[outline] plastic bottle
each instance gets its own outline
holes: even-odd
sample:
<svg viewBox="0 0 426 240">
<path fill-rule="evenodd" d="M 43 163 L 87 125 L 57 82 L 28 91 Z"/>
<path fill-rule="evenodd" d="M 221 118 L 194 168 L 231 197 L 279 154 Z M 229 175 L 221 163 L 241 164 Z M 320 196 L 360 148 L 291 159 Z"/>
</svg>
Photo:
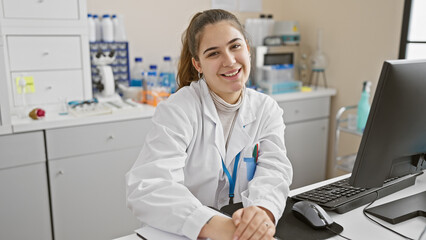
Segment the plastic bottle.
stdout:
<svg viewBox="0 0 426 240">
<path fill-rule="evenodd" d="M 145 72 L 142 60 L 143 60 L 142 57 L 135 57 L 135 61 L 133 67 L 131 71 L 131 75 L 130 86 L 143 87 L 144 81 Z"/>
<path fill-rule="evenodd" d="M 116 31 L 118 31 L 118 20 L 116 14 L 112 14 L 114 15 L 111 15 L 111 20 L 113 28 L 113 35 L 114 41 L 116 41 L 115 36 Z"/>
<path fill-rule="evenodd" d="M 105 42 L 113 42 L 114 40 L 113 24 L 109 14 L 104 14 L 102 18 L 102 40 Z"/>
<path fill-rule="evenodd" d="M 307 55 L 304 53 L 303 53 L 299 62 L 298 68 L 299 76 L 299 80 L 303 82 L 301 83 L 307 84 L 308 82 L 308 70 L 307 59 Z"/>
<path fill-rule="evenodd" d="M 113 15 L 112 18 L 114 30 L 114 40 L 117 42 L 122 42 L 127 40 L 126 33 L 125 34 L 124 20 L 122 15 L 118 14 L 119 15 Z"/>
<path fill-rule="evenodd" d="M 360 131 L 364 131 L 368 117 L 370 110 L 370 102 L 369 104 L 370 92 L 371 82 L 367 81 L 363 81 L 363 89 L 361 95 L 361 97 L 358 103 L 357 116 L 357 129 Z"/>
<path fill-rule="evenodd" d="M 163 59 L 163 63 L 160 68 L 160 72 L 159 76 L 161 80 L 161 85 L 164 89 L 165 92 L 170 93 L 174 93 L 176 90 L 176 81 L 175 70 L 172 62 L 170 57 L 166 55 Z"/>
<path fill-rule="evenodd" d="M 102 41 L 102 26 L 99 18 L 97 14 L 94 14 L 93 17 L 93 19 L 95 23 L 95 29 L 96 41 Z"/>
<path fill-rule="evenodd" d="M 155 65 L 150 65 L 147 76 L 146 80 L 147 90 L 146 100 L 148 104 L 155 105 L 154 101 L 158 91 L 157 88 L 157 79 L 158 81 L 157 74 L 157 66 Z"/>
<path fill-rule="evenodd" d="M 88 19 L 89 35 L 89 42 L 96 42 L 96 25 L 94 20 L 92 14 L 88 14 Z"/>
</svg>

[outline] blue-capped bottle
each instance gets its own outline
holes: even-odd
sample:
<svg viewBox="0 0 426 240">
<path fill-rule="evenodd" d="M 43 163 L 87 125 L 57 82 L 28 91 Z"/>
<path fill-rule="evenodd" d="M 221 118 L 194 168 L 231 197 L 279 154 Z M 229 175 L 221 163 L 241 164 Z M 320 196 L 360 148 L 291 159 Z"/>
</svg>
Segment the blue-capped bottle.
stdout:
<svg viewBox="0 0 426 240">
<path fill-rule="evenodd" d="M 145 98 L 148 104 L 154 104 L 152 103 L 156 100 L 154 99 L 157 93 L 157 88 L 158 82 L 157 84 L 158 79 L 157 74 L 157 65 L 150 65 L 149 68 L 148 73 L 146 78 L 147 90 L 146 94 L 146 98 Z"/>
<path fill-rule="evenodd" d="M 172 57 L 166 56 L 162 59 L 164 60 L 159 70 L 159 77 L 161 80 L 161 85 L 165 90 L 166 92 L 170 93 L 174 93 L 176 90 L 176 83 L 175 72 L 173 64 L 172 63 L 171 58 Z"/>
<path fill-rule="evenodd" d="M 145 83 L 144 82 L 145 73 L 144 68 L 143 61 L 142 57 L 135 57 L 133 66 L 130 75 L 131 75 L 130 84 L 128 85 L 133 86 L 140 87 L 144 87 Z"/>
<path fill-rule="evenodd" d="M 364 131 L 366 125 L 370 110 L 370 102 L 369 104 L 370 94 L 371 82 L 367 81 L 363 81 L 363 89 L 361 95 L 361 97 L 358 103 L 357 114 L 357 130 L 360 131 Z"/>
</svg>

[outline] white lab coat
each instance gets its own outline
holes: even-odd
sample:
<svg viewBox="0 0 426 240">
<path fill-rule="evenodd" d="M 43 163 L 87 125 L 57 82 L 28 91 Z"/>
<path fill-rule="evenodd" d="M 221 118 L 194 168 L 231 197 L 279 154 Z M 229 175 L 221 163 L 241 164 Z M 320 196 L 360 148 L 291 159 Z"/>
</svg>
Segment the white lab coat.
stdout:
<svg viewBox="0 0 426 240">
<path fill-rule="evenodd" d="M 227 151 L 225 151 L 225 143 L 222 125 L 205 81 L 201 80 L 181 89 L 167 100 L 158 105 L 152 120 L 153 127 L 146 137 L 144 146 L 132 169 L 126 174 L 127 188 L 127 205 L 141 222 L 166 231 L 196 239 L 202 227 L 216 212 L 207 206 L 218 208 L 228 204 L 229 183 L 222 167 L 222 158 L 232 175 L 235 155 L 241 152 L 235 189 L 234 202 L 242 202 L 245 207 L 253 205 L 264 207 L 271 211 L 277 221 L 282 216 L 292 178 L 292 167 L 287 157 L 284 142 L 284 125 L 282 117 L 283 111 L 271 97 L 247 88 L 230 137 Z M 254 178 L 249 182 L 247 178 L 246 167 L 243 158 L 252 156 L 253 148 L 259 143 L 259 158 Z"/>
</svg>

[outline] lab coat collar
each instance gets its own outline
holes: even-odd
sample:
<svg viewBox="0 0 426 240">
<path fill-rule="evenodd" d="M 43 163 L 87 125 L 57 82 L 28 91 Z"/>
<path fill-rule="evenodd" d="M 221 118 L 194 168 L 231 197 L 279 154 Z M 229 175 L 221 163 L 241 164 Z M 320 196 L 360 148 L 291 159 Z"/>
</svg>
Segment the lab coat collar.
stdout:
<svg viewBox="0 0 426 240">
<path fill-rule="evenodd" d="M 225 150 L 225 141 L 223 135 L 223 128 L 221 123 L 215 106 L 207 85 L 203 78 L 198 81 L 201 89 L 200 93 L 202 96 L 204 109 L 204 113 L 209 119 L 215 123 L 215 132 L 214 130 L 215 138 L 215 144 L 221 156 L 224 161 L 226 166 L 229 168 L 235 157 L 250 141 L 250 137 L 247 132 L 248 131 L 247 126 L 252 122 L 256 120 L 256 117 L 251 107 L 250 100 L 250 94 L 248 94 L 249 89 L 246 89 L 241 106 L 238 112 L 234 127 L 230 137 L 227 152 Z"/>
<path fill-rule="evenodd" d="M 250 128 L 250 123 L 256 120 L 256 116 L 253 111 L 252 106 L 250 99 L 250 95 L 248 94 L 246 89 L 242 104 L 237 115 L 237 119 L 236 119 L 234 127 L 229 140 L 228 147 L 225 159 L 225 164 L 228 168 L 232 170 L 231 165 L 236 155 L 240 152 L 250 143 L 251 139 L 248 133 Z M 240 161 L 242 161 L 244 156 L 242 153 Z"/>
</svg>

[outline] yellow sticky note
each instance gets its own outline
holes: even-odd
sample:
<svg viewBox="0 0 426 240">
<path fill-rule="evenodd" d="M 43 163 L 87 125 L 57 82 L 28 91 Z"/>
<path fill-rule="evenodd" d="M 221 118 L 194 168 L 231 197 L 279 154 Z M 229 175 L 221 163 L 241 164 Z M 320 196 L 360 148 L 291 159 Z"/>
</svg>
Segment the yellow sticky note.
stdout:
<svg viewBox="0 0 426 240">
<path fill-rule="evenodd" d="M 25 85 L 25 93 L 34 93 L 35 91 L 35 87 L 34 80 L 33 76 L 24 76 L 23 79 L 24 79 L 26 84 Z M 22 94 L 22 89 L 19 83 L 22 77 L 20 77 L 16 77 L 15 81 L 16 81 L 17 92 L 18 94 Z"/>
<path fill-rule="evenodd" d="M 311 87 L 303 86 L 301 90 L 303 92 L 311 92 L 312 90 L 312 88 Z"/>
</svg>

